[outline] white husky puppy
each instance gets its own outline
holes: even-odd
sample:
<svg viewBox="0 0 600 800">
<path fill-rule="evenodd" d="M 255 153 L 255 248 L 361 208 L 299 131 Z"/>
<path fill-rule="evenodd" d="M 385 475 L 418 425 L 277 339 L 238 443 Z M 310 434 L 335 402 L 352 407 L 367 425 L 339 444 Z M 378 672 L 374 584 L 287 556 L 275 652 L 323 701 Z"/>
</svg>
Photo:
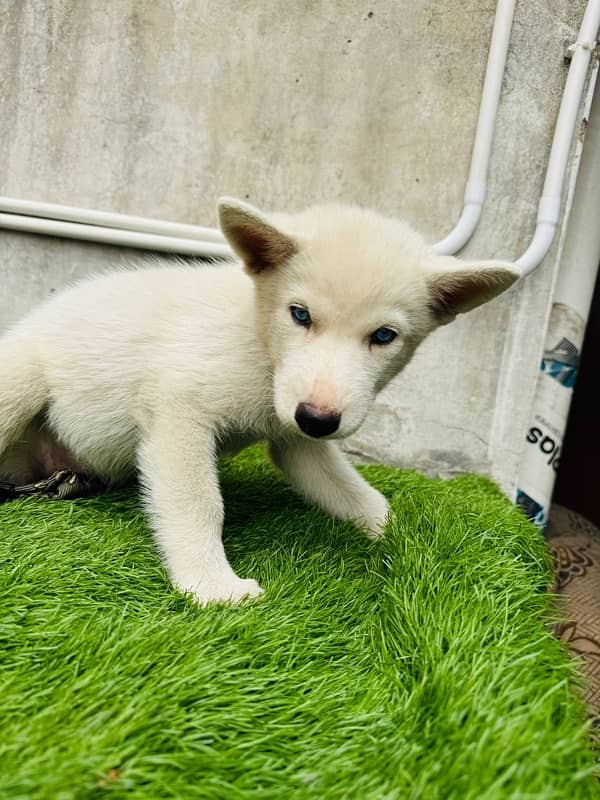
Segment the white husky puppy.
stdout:
<svg viewBox="0 0 600 800">
<path fill-rule="evenodd" d="M 115 272 L 83 281 L 37 308 L 0 339 L 0 479 L 20 483 L 40 480 L 61 469 L 87 473 L 114 485 L 138 471 L 145 489 L 150 522 L 173 583 L 202 602 L 236 600 L 262 592 L 256 580 L 238 577 L 229 564 L 222 543 L 223 507 L 217 472 L 217 456 L 266 438 L 274 461 L 301 494 L 335 517 L 354 520 L 375 538 L 380 535 L 389 509 L 383 496 L 358 475 L 335 443 L 359 429 L 378 392 L 405 366 L 424 337 L 436 327 L 498 295 L 519 277 L 513 266 L 494 262 L 471 264 L 438 255 L 406 224 L 358 207 L 335 205 L 315 207 L 296 215 L 267 215 L 235 199 L 223 198 L 218 205 L 221 229 L 241 261 L 204 267 L 171 266 Z"/>
</svg>

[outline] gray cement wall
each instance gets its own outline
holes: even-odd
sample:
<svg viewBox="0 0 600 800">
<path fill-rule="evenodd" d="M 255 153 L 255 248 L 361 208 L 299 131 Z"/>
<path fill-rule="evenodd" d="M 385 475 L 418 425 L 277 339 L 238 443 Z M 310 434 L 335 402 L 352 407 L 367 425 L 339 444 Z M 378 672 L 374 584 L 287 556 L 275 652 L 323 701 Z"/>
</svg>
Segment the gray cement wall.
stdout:
<svg viewBox="0 0 600 800">
<path fill-rule="evenodd" d="M 243 2 L 239 0 L 126 0 L 105 4 L 59 0 L 0 0 L 0 74 L 2 81 L 0 124 L 0 192 L 6 195 L 203 224 L 215 224 L 214 201 L 221 193 L 235 195 L 267 208 L 292 210 L 320 200 L 359 202 L 408 219 L 434 241 L 449 231 L 460 213 L 495 7 L 493 0 L 378 1 L 326 0 Z M 506 296 L 435 334 L 407 369 L 383 394 L 367 425 L 348 445 L 353 455 L 446 474 L 471 468 L 490 474 L 511 490 L 520 456 L 545 329 L 557 252 L 556 245 L 540 270 Z M 532 0 L 517 5 L 490 177 L 488 198 L 479 230 L 463 254 L 472 257 L 518 257 L 529 241 L 565 74 L 562 44 L 575 38 L 585 0 Z M 77 277 L 139 256 L 129 251 L 0 231 L 0 330 L 41 299 Z"/>
</svg>

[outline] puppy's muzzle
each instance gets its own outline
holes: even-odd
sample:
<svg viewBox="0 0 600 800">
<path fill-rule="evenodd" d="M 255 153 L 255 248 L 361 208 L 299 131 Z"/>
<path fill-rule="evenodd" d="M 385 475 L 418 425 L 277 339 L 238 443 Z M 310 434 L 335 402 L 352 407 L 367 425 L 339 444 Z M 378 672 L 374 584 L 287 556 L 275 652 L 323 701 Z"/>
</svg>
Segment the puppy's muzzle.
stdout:
<svg viewBox="0 0 600 800">
<path fill-rule="evenodd" d="M 314 438 L 319 438 L 327 436 L 337 431 L 342 415 L 334 411 L 321 409 L 309 403 L 299 403 L 295 413 L 295 419 L 300 429 L 306 434 Z"/>
</svg>

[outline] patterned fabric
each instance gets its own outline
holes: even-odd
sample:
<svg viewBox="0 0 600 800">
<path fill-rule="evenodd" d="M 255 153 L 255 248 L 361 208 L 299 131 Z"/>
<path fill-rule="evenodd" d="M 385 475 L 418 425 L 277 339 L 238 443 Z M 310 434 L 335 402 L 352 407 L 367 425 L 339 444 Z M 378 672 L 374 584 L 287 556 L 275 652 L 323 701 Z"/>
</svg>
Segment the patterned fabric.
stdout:
<svg viewBox="0 0 600 800">
<path fill-rule="evenodd" d="M 600 745 L 600 530 L 582 516 L 557 505 L 552 505 L 546 539 L 555 559 L 555 591 L 566 598 L 565 615 L 569 621 L 556 626 L 556 633 L 581 661 L 586 683 L 584 695 L 591 712 L 596 737 Z"/>
</svg>

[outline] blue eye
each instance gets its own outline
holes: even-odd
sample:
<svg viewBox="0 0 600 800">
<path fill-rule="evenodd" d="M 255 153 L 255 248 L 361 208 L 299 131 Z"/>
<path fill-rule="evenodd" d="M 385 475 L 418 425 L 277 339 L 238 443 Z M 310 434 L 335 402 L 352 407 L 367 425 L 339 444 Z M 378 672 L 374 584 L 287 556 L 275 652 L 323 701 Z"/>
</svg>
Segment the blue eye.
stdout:
<svg viewBox="0 0 600 800">
<path fill-rule="evenodd" d="M 309 312 L 307 309 L 300 306 L 292 305 L 290 308 L 290 312 L 292 317 L 296 323 L 304 327 L 310 327 L 312 320 Z"/>
<path fill-rule="evenodd" d="M 370 343 L 378 345 L 386 345 L 392 342 L 396 338 L 397 334 L 394 330 L 386 327 L 381 327 L 372 333 L 370 337 Z"/>
</svg>

